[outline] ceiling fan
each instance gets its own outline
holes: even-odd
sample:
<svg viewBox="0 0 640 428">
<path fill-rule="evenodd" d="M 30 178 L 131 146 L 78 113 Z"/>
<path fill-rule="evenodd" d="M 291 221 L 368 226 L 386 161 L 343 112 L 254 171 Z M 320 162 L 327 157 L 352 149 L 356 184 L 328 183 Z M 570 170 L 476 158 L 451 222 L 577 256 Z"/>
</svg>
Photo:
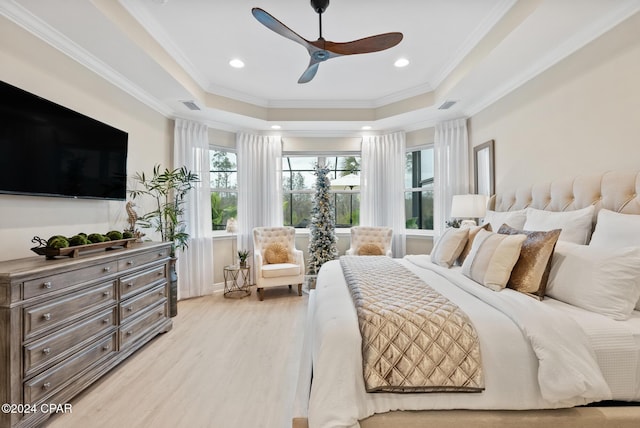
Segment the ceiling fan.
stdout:
<svg viewBox="0 0 640 428">
<path fill-rule="evenodd" d="M 262 24 L 273 31 L 303 46 L 308 50 L 310 57 L 310 63 L 299 79 L 297 83 L 306 83 L 312 80 L 316 74 L 319 64 L 329 59 L 345 55 L 359 54 L 382 51 L 397 45 L 403 39 L 403 34 L 398 32 L 385 33 L 348 42 L 338 43 L 325 40 L 322 34 L 322 15 L 329 5 L 329 0 L 310 0 L 311 6 L 319 16 L 319 38 L 315 41 L 309 41 L 302 37 L 262 9 L 257 7 L 252 9 L 253 16 Z"/>
</svg>

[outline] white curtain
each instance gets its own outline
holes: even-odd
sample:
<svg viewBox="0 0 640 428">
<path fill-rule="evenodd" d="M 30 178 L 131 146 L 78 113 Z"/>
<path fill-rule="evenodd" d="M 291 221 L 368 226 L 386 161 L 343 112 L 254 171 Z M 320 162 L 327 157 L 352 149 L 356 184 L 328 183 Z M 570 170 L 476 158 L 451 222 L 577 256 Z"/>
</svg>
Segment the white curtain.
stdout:
<svg viewBox="0 0 640 428">
<path fill-rule="evenodd" d="M 238 248 L 247 249 L 253 253 L 252 228 L 263 226 L 268 227 L 283 226 L 282 186 L 282 146 L 280 137 L 274 137 L 262 136 L 244 133 L 238 133 L 236 138 L 237 148 L 238 180 Z"/>
<path fill-rule="evenodd" d="M 209 147 L 207 126 L 199 123 L 180 119 L 176 119 L 174 131 L 174 169 L 184 166 L 199 177 L 199 181 L 185 199 L 185 213 L 186 231 L 190 236 L 187 250 L 178 253 L 177 269 L 178 275 L 178 299 L 190 298 L 212 293 L 214 281 L 213 260 L 211 213 L 209 161 Z"/>
<path fill-rule="evenodd" d="M 397 258 L 405 256 L 406 249 L 404 186 L 405 164 L 405 132 L 397 132 L 390 135 L 363 137 L 361 158 L 362 162 L 362 181 L 360 211 L 360 226 L 385 226 L 393 228 L 393 237 L 392 246 L 393 256 Z"/>
<path fill-rule="evenodd" d="M 469 193 L 469 149 L 466 119 L 463 118 L 436 124 L 434 148 L 434 239 L 438 238 L 444 230 L 446 220 L 450 219 L 452 195 Z"/>
</svg>

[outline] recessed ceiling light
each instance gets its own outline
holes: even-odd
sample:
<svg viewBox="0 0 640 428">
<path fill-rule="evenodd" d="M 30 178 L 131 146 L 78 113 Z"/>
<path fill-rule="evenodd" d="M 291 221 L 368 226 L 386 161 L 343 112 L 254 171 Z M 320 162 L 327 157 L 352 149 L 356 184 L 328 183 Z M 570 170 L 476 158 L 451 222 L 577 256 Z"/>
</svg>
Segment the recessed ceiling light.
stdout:
<svg viewBox="0 0 640 428">
<path fill-rule="evenodd" d="M 271 129 L 277 130 L 281 129 L 281 126 L 279 125 L 273 125 L 272 124 Z"/>
<path fill-rule="evenodd" d="M 234 68 L 243 68 L 245 65 L 243 61 L 239 59 L 232 59 L 229 63 L 230 66 Z"/>
<path fill-rule="evenodd" d="M 396 60 L 394 64 L 394 66 L 399 68 L 406 67 L 408 64 L 409 66 L 409 60 L 405 58 L 401 58 L 397 60 Z"/>
<path fill-rule="evenodd" d="M 364 130 L 371 130 L 372 128 L 373 127 L 366 125 L 368 126 L 362 126 L 361 129 Z"/>
</svg>

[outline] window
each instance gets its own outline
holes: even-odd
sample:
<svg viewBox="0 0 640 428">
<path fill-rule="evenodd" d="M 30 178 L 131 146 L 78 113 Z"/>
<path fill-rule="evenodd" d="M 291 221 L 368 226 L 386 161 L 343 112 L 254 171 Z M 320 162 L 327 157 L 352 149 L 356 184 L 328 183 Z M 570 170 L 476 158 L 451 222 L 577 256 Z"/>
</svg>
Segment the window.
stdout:
<svg viewBox="0 0 640 428">
<path fill-rule="evenodd" d="M 310 157 L 284 156 L 282 165 L 283 173 L 282 181 L 283 185 L 283 210 L 284 224 L 300 228 L 308 227 L 311 220 L 312 201 L 315 193 L 316 176 L 314 174 L 316 164 L 321 163 L 327 165 L 331 169 L 330 176 L 331 181 L 342 184 L 332 186 L 330 191 L 333 195 L 335 209 L 336 227 L 350 227 L 359 224 L 360 192 L 359 193 L 360 161 L 360 156 L 334 156 Z"/>
<path fill-rule="evenodd" d="M 237 217 L 237 158 L 235 153 L 213 149 L 210 152 L 210 177 L 211 199 L 211 208 L 212 230 L 224 230 L 226 226 L 226 221 L 231 217 Z"/>
<path fill-rule="evenodd" d="M 433 229 L 433 191 L 434 169 L 434 154 L 433 147 L 407 153 L 406 158 L 405 181 L 405 205 L 406 229 Z"/>
</svg>

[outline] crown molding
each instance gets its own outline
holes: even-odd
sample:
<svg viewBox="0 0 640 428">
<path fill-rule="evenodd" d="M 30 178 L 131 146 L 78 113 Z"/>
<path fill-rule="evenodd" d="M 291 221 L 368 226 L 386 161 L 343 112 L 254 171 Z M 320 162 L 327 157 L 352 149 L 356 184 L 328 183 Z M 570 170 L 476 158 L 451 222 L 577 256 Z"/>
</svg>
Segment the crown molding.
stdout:
<svg viewBox="0 0 640 428">
<path fill-rule="evenodd" d="M 640 2 L 631 2 L 606 15 L 570 38 L 549 53 L 522 73 L 512 79 L 507 81 L 489 94 L 483 98 L 465 108 L 464 111 L 467 116 L 472 116 L 483 110 L 561 61 L 613 28 L 629 17 L 640 11 Z"/>
<path fill-rule="evenodd" d="M 27 31 L 61 52 L 139 101 L 153 109 L 166 117 L 170 116 L 172 112 L 166 105 L 150 95 L 137 86 L 133 84 L 125 77 L 56 30 L 24 8 L 13 0 L 0 2 L 0 12 L 7 18 Z"/>
<path fill-rule="evenodd" d="M 487 17 L 465 41 L 455 53 L 451 61 L 442 68 L 435 76 L 432 80 L 433 85 L 436 89 L 460 64 L 497 23 L 513 6 L 519 0 L 504 0 L 496 5 Z"/>
</svg>

